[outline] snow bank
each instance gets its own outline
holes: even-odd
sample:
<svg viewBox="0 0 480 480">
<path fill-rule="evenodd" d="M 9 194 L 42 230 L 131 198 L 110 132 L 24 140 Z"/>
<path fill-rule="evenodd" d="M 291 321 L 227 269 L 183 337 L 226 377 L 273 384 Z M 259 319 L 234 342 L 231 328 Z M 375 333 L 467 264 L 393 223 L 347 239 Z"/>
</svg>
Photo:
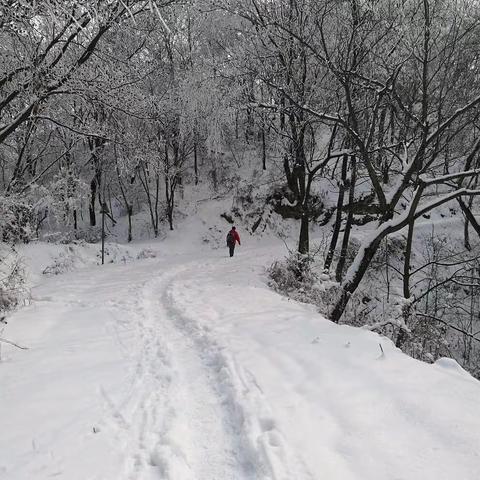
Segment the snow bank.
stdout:
<svg viewBox="0 0 480 480">
<path fill-rule="evenodd" d="M 235 394 L 241 398 L 255 395 L 263 399 L 271 419 L 263 422 L 261 408 L 251 406 L 248 415 L 269 426 L 262 430 L 264 436 L 273 435 L 276 439 L 269 443 L 273 452 L 282 444 L 291 452 L 291 473 L 279 478 L 311 478 L 305 474 L 299 476 L 298 471 L 309 472 L 312 478 L 349 479 L 429 479 L 433 480 L 459 478 L 472 480 L 477 477 L 480 460 L 480 384 L 452 360 L 442 359 L 432 366 L 410 358 L 394 347 L 391 341 L 368 331 L 333 324 L 319 316 L 312 307 L 290 301 L 266 290 L 259 278 L 252 275 L 252 265 L 246 266 L 249 254 L 240 254 L 232 263 L 208 265 L 190 271 L 175 283 L 172 294 L 176 304 L 182 306 L 184 316 L 214 337 L 222 351 L 229 352 L 232 371 L 240 371 L 244 382 L 240 382 Z"/>
</svg>

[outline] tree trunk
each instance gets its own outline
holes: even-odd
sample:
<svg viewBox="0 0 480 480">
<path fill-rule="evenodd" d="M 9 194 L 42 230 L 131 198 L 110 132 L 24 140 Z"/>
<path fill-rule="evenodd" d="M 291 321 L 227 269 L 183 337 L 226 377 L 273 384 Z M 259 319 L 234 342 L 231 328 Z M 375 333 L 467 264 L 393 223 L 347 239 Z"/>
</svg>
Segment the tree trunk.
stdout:
<svg viewBox="0 0 480 480">
<path fill-rule="evenodd" d="M 402 310 L 402 317 L 406 328 L 408 325 L 411 312 L 411 307 L 408 301 L 411 297 L 410 284 L 411 275 L 410 274 L 411 259 L 415 221 L 413 218 L 408 225 L 407 239 L 405 248 L 403 272 L 403 296 L 407 301 Z M 405 328 L 400 327 L 395 343 L 398 348 L 402 347 L 407 339 L 407 332 Z"/>
<path fill-rule="evenodd" d="M 173 217 L 174 195 L 174 187 L 171 182 L 175 182 L 175 179 L 171 180 L 166 175 L 165 179 L 165 183 L 166 207 L 166 212 L 170 230 L 172 231 L 174 230 L 173 225 Z"/>
<path fill-rule="evenodd" d="M 342 286 L 341 294 L 334 307 L 330 315 L 330 319 L 336 323 L 338 323 L 347 305 L 351 295 L 354 293 L 364 276 L 374 256 L 377 251 L 381 241 L 385 235 L 378 235 L 377 237 L 370 241 L 366 247 L 361 248 L 354 261 L 354 269 L 350 277 Z"/>
<path fill-rule="evenodd" d="M 301 220 L 300 236 L 299 239 L 298 252 L 301 254 L 309 254 L 309 218 L 308 211 L 303 210 Z"/>
<path fill-rule="evenodd" d="M 173 217 L 174 199 L 174 195 L 177 179 L 176 174 L 174 174 L 172 179 L 170 164 L 169 163 L 169 156 L 168 145 L 169 144 L 165 143 L 165 188 L 166 208 L 166 212 L 170 230 L 173 231 Z M 175 156 L 174 157 L 174 168 L 176 168 L 176 160 Z M 174 150 L 174 155 L 176 154 Z"/>
<path fill-rule="evenodd" d="M 410 270 L 411 258 L 415 221 L 413 218 L 408 225 L 407 240 L 405 248 L 404 258 L 403 277 L 403 295 L 405 299 L 409 299 L 411 294 L 410 289 Z"/>
<path fill-rule="evenodd" d="M 155 196 L 154 217 L 155 220 L 154 225 L 154 234 L 155 238 L 157 238 L 159 234 L 159 217 L 158 210 L 159 200 L 160 182 L 159 175 L 160 174 L 156 173 L 155 184 Z"/>
<path fill-rule="evenodd" d="M 400 327 L 395 343 L 396 348 L 402 348 L 406 341 L 408 336 L 405 328 Z M 411 312 L 411 305 L 407 303 L 408 304 L 405 304 L 402 310 L 402 311 L 403 320 L 406 328 L 408 324 Z"/>
<path fill-rule="evenodd" d="M 473 214 L 471 211 L 471 208 L 473 204 L 473 197 L 469 199 L 468 206 L 465 204 L 461 198 L 457 200 L 461 208 L 464 215 L 464 247 L 470 252 L 472 248 L 470 243 L 469 228 L 470 223 L 480 237 L 480 227 Z"/>
<path fill-rule="evenodd" d="M 131 242 L 133 237 L 132 236 L 132 221 L 133 209 L 133 205 L 129 204 L 127 204 L 128 224 L 128 242 Z"/>
<path fill-rule="evenodd" d="M 265 128 L 263 125 L 261 129 L 262 150 L 262 168 L 265 172 L 266 168 L 266 143 L 265 132 Z"/>
<path fill-rule="evenodd" d="M 347 170 L 347 166 L 348 156 L 344 155 L 342 161 L 341 180 L 339 184 L 339 192 L 337 202 L 335 223 L 334 224 L 332 236 L 328 252 L 324 265 L 324 269 L 327 273 L 330 270 L 339 236 L 342 220 L 342 213 L 345 189 L 345 185 Z"/>
<path fill-rule="evenodd" d="M 469 221 L 467 217 L 465 215 L 464 222 L 464 245 L 466 249 L 466 250 L 471 251 L 472 249 L 470 242 L 469 231 Z"/>
<path fill-rule="evenodd" d="M 338 261 L 336 271 L 336 279 L 338 283 L 342 280 L 347 254 L 349 243 L 349 239 L 353 222 L 353 208 L 355 192 L 356 176 L 356 157 L 352 155 L 351 160 L 351 175 L 349 189 L 349 210 L 347 216 L 339 260 Z"/>
<path fill-rule="evenodd" d="M 174 230 L 173 223 L 173 213 L 171 208 L 168 208 L 167 215 L 168 220 L 169 224 L 169 228 L 171 232 L 172 231 Z"/>
<path fill-rule="evenodd" d="M 156 171 L 156 183 L 157 185 L 155 202 L 152 201 L 152 194 L 149 182 L 147 171 L 144 164 L 142 164 L 139 173 L 138 177 L 146 195 L 147 204 L 149 208 L 151 222 L 155 237 L 159 236 L 158 235 L 158 212 L 156 206 L 158 202 L 158 174 Z M 142 171 L 143 173 L 143 179 L 142 176 Z M 125 203 L 128 205 L 128 202 Z"/>
<path fill-rule="evenodd" d="M 199 181 L 198 164 L 198 158 L 197 143 L 197 139 L 195 138 L 193 150 L 194 160 L 194 169 L 195 185 L 198 185 Z"/>
<path fill-rule="evenodd" d="M 285 176 L 286 176 L 287 184 L 291 192 L 294 194 L 295 198 L 298 198 L 299 194 L 297 184 L 295 181 L 294 176 L 290 168 L 289 158 L 289 154 L 285 154 L 283 163 Z"/>
<path fill-rule="evenodd" d="M 92 180 L 90 184 L 90 197 L 89 210 L 90 222 L 90 226 L 96 226 L 96 202 L 97 184 L 96 175 Z"/>
</svg>

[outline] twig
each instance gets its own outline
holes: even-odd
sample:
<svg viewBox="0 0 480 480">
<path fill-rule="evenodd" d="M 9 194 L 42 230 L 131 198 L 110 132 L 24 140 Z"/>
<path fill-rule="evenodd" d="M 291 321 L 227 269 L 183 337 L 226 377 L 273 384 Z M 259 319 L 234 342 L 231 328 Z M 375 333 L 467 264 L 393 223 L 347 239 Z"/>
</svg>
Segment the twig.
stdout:
<svg viewBox="0 0 480 480">
<path fill-rule="evenodd" d="M 30 348 L 22 346 L 17 344 L 16 343 L 6 339 L 0 337 L 0 342 L 6 343 L 16 347 L 23 350 L 27 350 Z"/>
<path fill-rule="evenodd" d="M 415 312 L 415 316 L 420 316 L 426 318 L 430 318 L 430 319 L 441 323 L 447 327 L 452 329 L 478 342 L 480 342 L 480 338 L 478 338 L 473 334 L 469 333 L 462 329 L 450 324 L 447 322 L 437 317 L 428 314 L 424 314 L 419 312 Z"/>
</svg>

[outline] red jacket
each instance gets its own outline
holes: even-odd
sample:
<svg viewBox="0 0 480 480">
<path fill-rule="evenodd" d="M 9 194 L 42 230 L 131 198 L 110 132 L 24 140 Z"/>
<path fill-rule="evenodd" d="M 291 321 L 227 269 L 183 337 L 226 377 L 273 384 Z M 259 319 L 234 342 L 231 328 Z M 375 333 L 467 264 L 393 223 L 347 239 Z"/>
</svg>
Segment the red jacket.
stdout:
<svg viewBox="0 0 480 480">
<path fill-rule="evenodd" d="M 237 231 L 232 229 L 229 233 L 231 233 L 233 236 L 235 241 L 238 242 L 239 246 L 241 244 L 240 242 L 240 238 L 238 233 Z M 235 242 L 234 243 L 235 245 Z"/>
</svg>

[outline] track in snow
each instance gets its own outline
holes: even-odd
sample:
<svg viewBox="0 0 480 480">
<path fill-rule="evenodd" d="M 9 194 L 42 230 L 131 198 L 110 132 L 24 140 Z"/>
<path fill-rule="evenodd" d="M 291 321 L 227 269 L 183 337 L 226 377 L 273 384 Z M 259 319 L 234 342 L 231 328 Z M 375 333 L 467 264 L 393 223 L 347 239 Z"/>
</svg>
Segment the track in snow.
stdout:
<svg viewBox="0 0 480 480">
<path fill-rule="evenodd" d="M 268 475 L 258 475 L 260 469 L 255 463 L 255 457 L 243 440 L 241 420 L 231 408 L 225 393 L 218 389 L 219 378 L 222 374 L 222 366 L 216 363 L 210 352 L 201 352 L 201 345 L 193 332 L 187 332 L 182 326 L 182 320 L 171 304 L 168 291 L 169 274 L 147 282 L 138 293 L 137 304 L 121 305 L 132 312 L 132 319 L 137 325 L 135 365 L 132 375 L 132 383 L 121 405 L 115 406 L 107 401 L 107 407 L 110 411 L 111 423 L 116 425 L 119 438 L 128 457 L 125 472 L 126 478 L 134 480 L 151 479 L 178 480 L 251 480 L 272 478 Z"/>
<path fill-rule="evenodd" d="M 250 473 L 247 478 L 267 480 L 310 480 L 314 478 L 299 455 L 291 447 L 287 439 L 278 428 L 278 425 L 269 403 L 252 372 L 244 369 L 226 345 L 219 343 L 218 333 L 202 323 L 188 306 L 197 294 L 203 299 L 201 314 L 215 317 L 221 320 L 235 312 L 241 305 L 229 305 L 228 300 L 220 307 L 212 302 L 215 289 L 207 288 L 208 283 L 224 276 L 227 280 L 231 274 L 232 265 L 218 262 L 196 262 L 179 269 L 167 286 L 163 288 L 163 303 L 177 329 L 182 330 L 187 338 L 193 340 L 204 361 L 210 368 L 210 372 L 215 372 L 214 384 L 216 392 L 222 395 L 228 417 L 235 427 L 244 457 L 248 459 Z M 192 290 L 192 278 L 197 288 Z"/>
<path fill-rule="evenodd" d="M 118 289 L 107 304 L 114 322 L 109 327 L 110 335 L 115 338 L 129 366 L 121 391 L 113 396 L 102 388 L 101 393 L 105 414 L 98 427 L 107 434 L 114 449 L 123 453 L 124 463 L 118 480 L 302 480 L 312 480 L 311 476 L 279 430 L 268 403 L 253 374 L 244 370 L 226 346 L 220 345 L 215 331 L 211 331 L 184 308 L 189 294 L 183 287 L 201 271 L 201 281 L 209 282 L 223 266 L 214 260 L 203 264 L 196 262 L 164 266 L 162 275 L 154 276 L 161 265 L 151 263 L 137 266 L 122 274 Z M 210 311 L 213 316 L 228 315 L 228 311 Z M 138 279 L 132 286 L 131 278 Z"/>
</svg>

